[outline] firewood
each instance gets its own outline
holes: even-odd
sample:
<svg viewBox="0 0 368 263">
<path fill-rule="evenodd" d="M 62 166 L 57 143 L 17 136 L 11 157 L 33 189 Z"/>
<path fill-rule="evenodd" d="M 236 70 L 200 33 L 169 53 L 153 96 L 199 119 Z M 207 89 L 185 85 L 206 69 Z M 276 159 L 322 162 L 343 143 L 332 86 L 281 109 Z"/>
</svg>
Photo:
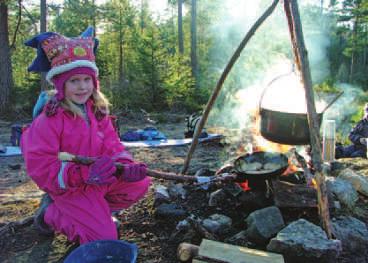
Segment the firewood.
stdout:
<svg viewBox="0 0 368 263">
<path fill-rule="evenodd" d="M 181 262 L 185 262 L 190 260 L 194 258 L 194 257 L 198 255 L 199 247 L 199 246 L 192 244 L 184 242 L 180 244 L 179 245 L 177 251 L 177 257 Z"/>
<path fill-rule="evenodd" d="M 203 239 L 199 247 L 199 256 L 207 259 L 207 258 L 211 259 L 216 262 L 239 263 L 247 262 L 258 263 L 284 263 L 284 259 L 282 255 L 274 253 L 238 246 L 233 245 L 215 241 Z"/>
<path fill-rule="evenodd" d="M 302 184 L 294 184 L 287 182 L 276 180 L 271 180 L 272 186 L 275 205 L 280 208 L 318 208 L 317 197 L 317 190 L 313 187 Z M 331 195 L 329 195 L 331 208 L 333 204 L 333 199 Z"/>
<path fill-rule="evenodd" d="M 306 177 L 306 182 L 308 186 L 312 186 L 313 185 L 312 180 L 314 177 L 314 176 L 311 171 L 308 167 L 307 163 L 303 156 L 298 153 L 294 147 L 291 151 L 294 155 L 296 159 L 302 168 L 304 173 L 305 179 Z"/>
</svg>

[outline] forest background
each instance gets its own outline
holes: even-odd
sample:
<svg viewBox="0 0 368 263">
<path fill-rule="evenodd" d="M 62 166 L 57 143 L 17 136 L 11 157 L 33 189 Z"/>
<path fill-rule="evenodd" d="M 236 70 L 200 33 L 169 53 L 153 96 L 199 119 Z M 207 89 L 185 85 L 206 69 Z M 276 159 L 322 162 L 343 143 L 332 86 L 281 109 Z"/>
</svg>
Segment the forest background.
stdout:
<svg viewBox="0 0 368 263">
<path fill-rule="evenodd" d="M 29 115 L 40 91 L 48 88 L 40 74 L 27 73 L 27 68 L 35 56 L 35 51 L 23 44 L 29 38 L 43 31 L 56 31 L 70 37 L 79 35 L 90 25 L 95 27 L 100 44 L 97 54 L 97 64 L 100 70 L 100 78 L 104 93 L 108 96 L 115 110 L 129 111 L 143 109 L 149 112 L 162 112 L 167 111 L 188 113 L 203 109 L 223 70 L 242 39 L 256 20 L 271 3 L 271 1 L 251 0 L 168 0 L 166 9 L 157 14 L 151 8 L 155 1 L 141 0 L 66 0 L 57 2 L 44 0 L 0 0 L 0 110 L 1 118 L 14 120 L 19 116 Z M 346 93 L 334 110 L 341 122 L 356 122 L 362 115 L 362 106 L 367 100 L 368 78 L 367 70 L 368 66 L 368 0 L 300 0 L 299 4 L 315 92 L 337 92 L 342 90 Z M 217 122 L 230 124 L 238 122 L 236 116 L 244 116 L 247 109 L 256 107 L 258 100 L 254 94 L 259 94 L 270 79 L 289 71 L 293 56 L 284 10 L 281 2 L 275 12 L 254 35 L 229 75 L 222 91 L 211 114 Z M 274 99 L 288 100 L 285 94 L 283 98 Z M 339 111 L 345 105 L 345 110 Z"/>
</svg>

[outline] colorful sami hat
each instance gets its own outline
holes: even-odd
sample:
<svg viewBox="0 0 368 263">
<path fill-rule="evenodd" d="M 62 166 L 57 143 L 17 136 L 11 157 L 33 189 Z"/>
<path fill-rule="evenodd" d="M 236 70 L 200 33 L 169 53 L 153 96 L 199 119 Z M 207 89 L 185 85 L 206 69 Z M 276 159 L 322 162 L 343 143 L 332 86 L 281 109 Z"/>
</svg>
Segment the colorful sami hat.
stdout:
<svg viewBox="0 0 368 263">
<path fill-rule="evenodd" d="M 40 34 L 25 42 L 26 45 L 37 49 L 37 56 L 28 68 L 28 71 L 39 72 L 47 72 L 46 78 L 48 82 L 52 84 L 52 78 L 57 75 L 78 67 L 88 67 L 94 70 L 98 77 L 98 69 L 95 63 L 95 55 L 98 45 L 98 40 L 93 37 L 93 33 L 94 31 L 92 27 L 88 27 L 79 37 L 69 38 L 54 32 L 47 32 Z"/>
</svg>

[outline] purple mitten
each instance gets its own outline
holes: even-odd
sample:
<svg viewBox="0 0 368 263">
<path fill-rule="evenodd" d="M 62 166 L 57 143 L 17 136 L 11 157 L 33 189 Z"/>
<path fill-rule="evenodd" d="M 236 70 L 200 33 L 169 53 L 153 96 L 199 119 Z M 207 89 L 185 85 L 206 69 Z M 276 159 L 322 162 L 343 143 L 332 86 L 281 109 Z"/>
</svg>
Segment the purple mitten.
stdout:
<svg viewBox="0 0 368 263">
<path fill-rule="evenodd" d="M 126 182 L 134 182 L 139 181 L 145 178 L 146 176 L 147 167 L 146 164 L 142 163 L 132 163 L 128 164 L 124 164 L 124 167 L 121 179 Z"/>
<path fill-rule="evenodd" d="M 87 180 L 86 183 L 89 184 L 101 185 L 110 184 L 118 180 L 117 179 L 114 175 L 116 171 L 116 169 L 115 165 L 113 161 L 110 157 L 106 156 L 101 156 L 103 157 L 100 157 L 90 166 L 89 171 L 89 175 Z"/>
</svg>

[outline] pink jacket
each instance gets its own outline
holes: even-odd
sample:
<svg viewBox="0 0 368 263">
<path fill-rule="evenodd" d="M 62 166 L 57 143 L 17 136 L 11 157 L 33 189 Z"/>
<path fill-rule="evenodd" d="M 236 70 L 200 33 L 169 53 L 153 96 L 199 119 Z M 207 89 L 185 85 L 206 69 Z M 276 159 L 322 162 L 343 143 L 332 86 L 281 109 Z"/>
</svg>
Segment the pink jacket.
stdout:
<svg viewBox="0 0 368 263">
<path fill-rule="evenodd" d="M 132 157 L 123 147 L 118 136 L 113 127 L 110 117 L 106 116 L 99 122 L 93 113 L 93 103 L 91 100 L 87 102 L 87 111 L 89 123 L 80 116 L 75 117 L 60 106 L 54 116 L 48 117 L 44 112 L 32 122 L 31 126 L 22 134 L 21 143 L 21 147 L 25 162 L 28 174 L 36 183 L 41 189 L 54 195 L 58 195 L 71 190 L 76 190 L 85 186 L 85 181 L 88 176 L 88 166 L 61 162 L 58 158 L 58 152 L 66 152 L 77 155 L 96 157 L 103 155 L 114 156 L 118 161 L 128 163 L 132 162 Z"/>
</svg>

